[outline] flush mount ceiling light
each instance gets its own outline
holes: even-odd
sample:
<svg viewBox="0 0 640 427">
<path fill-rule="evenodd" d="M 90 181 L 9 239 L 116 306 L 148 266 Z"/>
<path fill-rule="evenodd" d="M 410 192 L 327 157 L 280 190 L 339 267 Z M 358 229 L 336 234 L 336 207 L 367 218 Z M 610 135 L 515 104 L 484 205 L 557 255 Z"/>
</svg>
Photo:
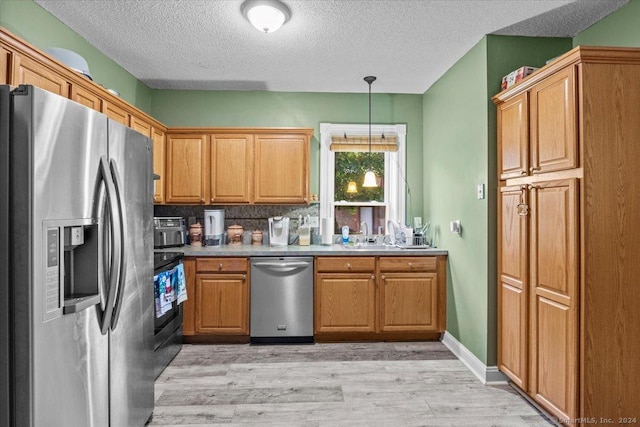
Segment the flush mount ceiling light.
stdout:
<svg viewBox="0 0 640 427">
<path fill-rule="evenodd" d="M 254 27 L 263 32 L 268 33 L 273 32 L 280 28 L 284 23 L 288 21 L 291 15 L 289 8 L 283 3 L 277 0 L 246 0 L 241 7 L 241 11 L 245 17 L 249 20 Z"/>
</svg>

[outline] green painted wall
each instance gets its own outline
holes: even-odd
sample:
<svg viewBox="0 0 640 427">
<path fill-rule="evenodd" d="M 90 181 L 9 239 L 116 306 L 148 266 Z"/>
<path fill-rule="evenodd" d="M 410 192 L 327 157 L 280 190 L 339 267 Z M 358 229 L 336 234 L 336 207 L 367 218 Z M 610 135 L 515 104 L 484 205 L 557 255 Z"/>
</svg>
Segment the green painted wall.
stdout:
<svg viewBox="0 0 640 427">
<path fill-rule="evenodd" d="M 85 58 L 88 62 L 90 71 L 95 82 L 118 91 L 123 99 L 150 114 L 151 106 L 151 90 L 129 73 L 90 44 L 84 39 L 32 0 L 0 0 L 0 25 L 40 49 L 51 47 L 65 48 L 76 52 Z"/>
<path fill-rule="evenodd" d="M 319 190 L 320 137 L 319 126 L 320 122 L 368 124 L 368 95 L 345 93 L 313 93 L 246 91 L 186 91 L 154 90 L 152 94 L 152 116 L 169 126 L 283 126 L 314 128 L 314 136 L 311 147 L 311 192 L 317 194 Z M 389 124 L 407 123 L 407 162 L 408 180 L 412 196 L 411 206 L 407 202 L 407 217 L 422 216 L 423 199 L 422 168 L 422 95 L 394 94 L 374 94 L 372 96 L 372 122 Z"/>
<path fill-rule="evenodd" d="M 640 47 L 640 0 L 631 0 L 628 4 L 622 7 L 615 12 L 574 37 L 573 42 L 573 46 L 584 45 L 612 46 Z"/>
<path fill-rule="evenodd" d="M 425 214 L 433 224 L 436 244 L 449 250 L 447 297 L 447 331 L 487 365 L 496 365 L 496 116 L 491 97 L 499 91 L 502 76 L 522 65 L 541 66 L 546 60 L 570 49 L 572 39 L 562 39 L 486 36 L 437 81 L 423 96 Z M 461 220 L 463 233 L 459 236 L 449 232 L 449 220 Z M 476 184 L 485 184 L 487 197 L 482 201 L 476 198 Z"/>
</svg>

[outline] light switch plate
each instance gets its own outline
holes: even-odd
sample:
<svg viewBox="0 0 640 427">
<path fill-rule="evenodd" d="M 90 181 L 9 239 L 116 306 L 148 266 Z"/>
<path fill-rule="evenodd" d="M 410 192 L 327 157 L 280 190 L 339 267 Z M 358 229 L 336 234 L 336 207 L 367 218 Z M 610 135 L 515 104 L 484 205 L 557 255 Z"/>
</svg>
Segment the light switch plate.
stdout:
<svg viewBox="0 0 640 427">
<path fill-rule="evenodd" d="M 319 217 L 317 216 L 311 216 L 310 219 L 310 227 L 315 228 L 319 227 Z"/>
</svg>

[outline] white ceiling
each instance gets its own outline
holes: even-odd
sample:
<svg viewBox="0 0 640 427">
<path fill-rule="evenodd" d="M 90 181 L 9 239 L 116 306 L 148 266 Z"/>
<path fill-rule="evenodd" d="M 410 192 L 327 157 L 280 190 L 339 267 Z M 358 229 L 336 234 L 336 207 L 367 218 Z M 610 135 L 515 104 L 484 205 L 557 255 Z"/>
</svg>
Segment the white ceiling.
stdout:
<svg viewBox="0 0 640 427">
<path fill-rule="evenodd" d="M 255 29 L 240 13 L 241 0 L 34 0 L 39 4 L 132 74 L 151 88 L 213 90 L 251 90 L 325 92 L 366 92 L 368 88 L 363 76 L 374 75 L 379 78 L 373 85 L 373 92 L 422 94 L 486 34 L 537 36 L 574 36 L 628 2 L 628 0 L 283 0 L 291 10 L 291 19 L 277 32 L 265 34 Z"/>
</svg>

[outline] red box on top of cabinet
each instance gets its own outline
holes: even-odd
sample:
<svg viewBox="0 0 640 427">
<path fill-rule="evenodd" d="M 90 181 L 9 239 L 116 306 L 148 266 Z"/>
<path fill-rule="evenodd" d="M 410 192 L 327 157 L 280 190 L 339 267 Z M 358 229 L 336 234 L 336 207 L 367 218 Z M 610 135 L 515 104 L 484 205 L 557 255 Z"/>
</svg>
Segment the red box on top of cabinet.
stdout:
<svg viewBox="0 0 640 427">
<path fill-rule="evenodd" d="M 519 82 L 539 68 L 536 67 L 524 66 L 513 71 L 507 75 L 502 78 L 501 89 L 502 90 L 506 89 Z"/>
</svg>

